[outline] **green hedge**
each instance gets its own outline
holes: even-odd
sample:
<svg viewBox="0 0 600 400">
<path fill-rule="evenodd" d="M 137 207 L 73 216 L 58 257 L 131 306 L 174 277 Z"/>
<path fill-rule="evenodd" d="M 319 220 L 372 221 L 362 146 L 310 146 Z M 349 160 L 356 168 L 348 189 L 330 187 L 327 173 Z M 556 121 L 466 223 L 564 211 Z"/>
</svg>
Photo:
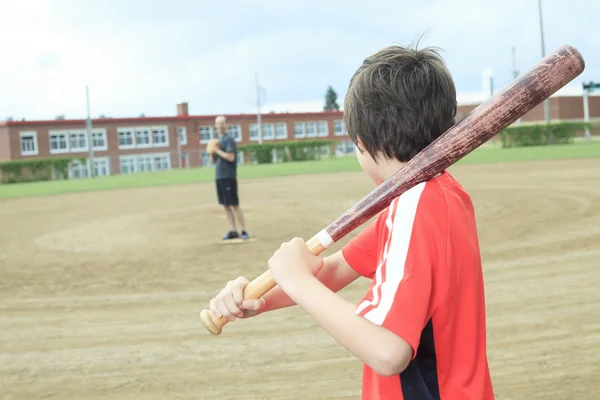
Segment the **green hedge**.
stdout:
<svg viewBox="0 0 600 400">
<path fill-rule="evenodd" d="M 590 124 L 582 123 L 551 123 L 549 124 L 538 124 L 514 126 L 509 127 L 500 132 L 498 135 L 504 148 L 513 147 L 533 146 L 557 144 L 565 144 L 572 143 L 574 138 L 578 132 L 585 130 L 586 126 L 590 126 Z"/>
<path fill-rule="evenodd" d="M 273 143 L 251 144 L 238 146 L 238 150 L 244 152 L 245 157 L 248 156 L 260 164 L 265 164 L 272 163 L 272 153 L 274 150 L 284 162 L 297 161 L 302 161 L 319 159 L 322 155 L 320 150 L 323 146 L 327 146 L 333 152 L 336 141 L 330 140 L 299 140 L 295 141 Z"/>
<path fill-rule="evenodd" d="M 72 158 L 63 157 L 59 158 L 33 159 L 16 160 L 0 163 L 0 170 L 2 177 L 2 183 L 14 183 L 40 181 L 44 181 L 51 180 L 53 176 L 53 171 L 57 171 L 60 176 L 67 177 L 69 164 L 73 161 L 78 160 L 85 164 L 86 158 Z"/>
</svg>

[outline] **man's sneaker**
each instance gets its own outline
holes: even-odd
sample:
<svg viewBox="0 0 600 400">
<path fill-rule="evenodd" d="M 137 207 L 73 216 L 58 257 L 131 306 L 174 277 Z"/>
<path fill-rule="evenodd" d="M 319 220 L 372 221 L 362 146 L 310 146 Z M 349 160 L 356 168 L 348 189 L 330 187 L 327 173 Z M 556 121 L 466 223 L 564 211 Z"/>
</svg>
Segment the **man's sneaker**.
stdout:
<svg viewBox="0 0 600 400">
<path fill-rule="evenodd" d="M 227 240 L 239 238 L 239 235 L 237 231 L 229 231 L 228 234 L 223 237 L 223 240 Z"/>
<path fill-rule="evenodd" d="M 243 239 L 249 239 L 249 237 L 248 233 L 244 230 L 243 232 L 242 230 L 241 237 Z"/>
</svg>

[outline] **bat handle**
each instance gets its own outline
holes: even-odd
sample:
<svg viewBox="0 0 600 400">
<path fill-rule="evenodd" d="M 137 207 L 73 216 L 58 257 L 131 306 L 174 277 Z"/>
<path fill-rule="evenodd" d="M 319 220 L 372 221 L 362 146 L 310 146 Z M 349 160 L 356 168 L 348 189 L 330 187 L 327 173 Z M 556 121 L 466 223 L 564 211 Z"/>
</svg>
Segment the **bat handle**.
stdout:
<svg viewBox="0 0 600 400">
<path fill-rule="evenodd" d="M 270 270 L 268 270 L 256 278 L 247 285 L 244 290 L 244 299 L 259 299 L 277 285 Z M 200 314 L 200 318 L 206 329 L 213 335 L 218 335 L 222 332 L 222 328 L 229 322 L 225 317 L 217 318 L 209 309 L 203 309 Z M 313 254 L 317 255 L 323 252 L 326 248 L 321 242 L 317 236 L 315 236 L 305 243 Z"/>
</svg>

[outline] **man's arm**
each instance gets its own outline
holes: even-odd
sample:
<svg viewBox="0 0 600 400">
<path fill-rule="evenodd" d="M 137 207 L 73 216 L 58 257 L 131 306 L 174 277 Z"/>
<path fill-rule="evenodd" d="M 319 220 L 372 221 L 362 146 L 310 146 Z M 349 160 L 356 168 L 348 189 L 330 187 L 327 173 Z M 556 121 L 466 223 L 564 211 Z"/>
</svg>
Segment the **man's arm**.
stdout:
<svg viewBox="0 0 600 400">
<path fill-rule="evenodd" d="M 222 150 L 219 148 L 218 147 L 215 151 L 216 154 L 226 160 L 230 162 L 234 162 L 235 158 L 235 153 L 230 152 L 226 152 Z"/>
<path fill-rule="evenodd" d="M 235 151 L 236 153 L 236 144 L 233 138 L 225 138 L 223 145 L 224 148 L 222 149 L 217 145 L 215 149 L 215 154 L 224 159 L 230 162 L 234 162 L 236 156 Z"/>
<path fill-rule="evenodd" d="M 333 292 L 337 292 L 356 280 L 360 275 L 353 269 L 349 265 L 344 258 L 341 250 L 329 256 L 324 258 L 324 263 L 316 277 L 323 285 Z M 276 310 L 292 306 L 297 304 L 291 298 L 282 291 L 280 287 L 276 286 L 263 297 L 266 303 L 263 312 Z"/>
</svg>

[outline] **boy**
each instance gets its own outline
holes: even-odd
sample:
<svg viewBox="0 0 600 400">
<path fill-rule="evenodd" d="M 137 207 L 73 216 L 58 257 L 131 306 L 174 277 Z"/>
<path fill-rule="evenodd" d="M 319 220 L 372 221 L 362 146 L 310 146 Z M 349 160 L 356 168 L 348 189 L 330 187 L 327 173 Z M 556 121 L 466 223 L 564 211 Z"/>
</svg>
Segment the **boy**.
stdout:
<svg viewBox="0 0 600 400">
<path fill-rule="evenodd" d="M 490 400 L 494 398 L 486 354 L 485 309 L 482 270 L 473 206 L 469 196 L 446 170 L 437 176 L 412 188 L 394 200 L 375 220 L 338 252 L 324 259 L 311 253 L 300 238 L 281 245 L 268 262 L 278 286 L 261 299 L 243 300 L 243 289 L 248 282 L 244 277 L 232 282 L 209 304 L 216 317 L 226 316 L 230 321 L 297 304 L 345 348 L 364 362 L 362 399 L 437 399 Z M 456 94 L 451 75 L 436 51 L 430 48 L 419 51 L 392 45 L 367 58 L 352 78 L 344 104 L 344 116 L 349 136 L 357 146 L 357 156 L 362 168 L 377 186 L 453 125 L 456 112 Z M 371 287 L 356 307 L 335 293 L 361 276 L 372 279 Z"/>
</svg>

